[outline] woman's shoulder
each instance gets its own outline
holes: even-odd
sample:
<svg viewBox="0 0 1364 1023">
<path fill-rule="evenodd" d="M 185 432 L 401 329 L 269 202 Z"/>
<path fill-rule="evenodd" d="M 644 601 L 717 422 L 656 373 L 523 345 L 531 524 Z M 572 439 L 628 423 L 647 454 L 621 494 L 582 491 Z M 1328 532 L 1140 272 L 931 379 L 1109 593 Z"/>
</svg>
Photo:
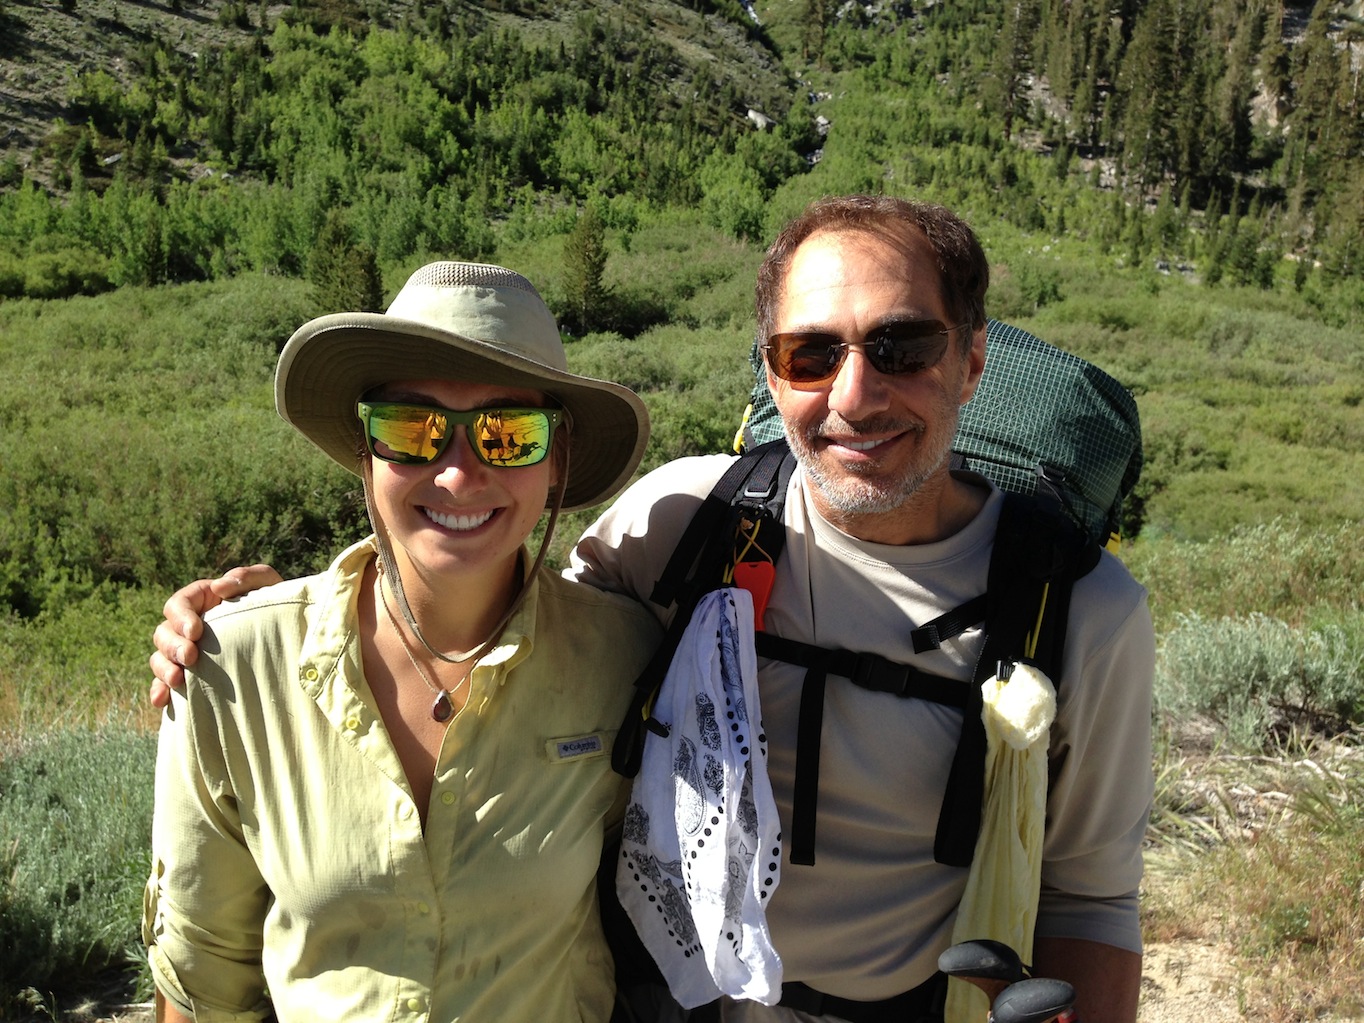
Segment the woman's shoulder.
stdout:
<svg viewBox="0 0 1364 1023">
<path fill-rule="evenodd" d="M 552 641 L 570 643 L 576 651 L 588 657 L 626 665 L 633 671 L 641 667 L 656 647 L 662 635 L 662 629 L 654 615 L 634 599 L 545 572 L 540 587 L 537 633 L 553 637 Z"/>
<path fill-rule="evenodd" d="M 284 581 L 224 602 L 204 615 L 204 638 L 200 645 L 201 652 L 220 662 L 235 661 L 256 651 L 300 646 L 308 632 L 316 608 L 327 601 L 327 575 L 323 573 Z"/>
<path fill-rule="evenodd" d="M 552 659 L 559 670 L 580 677 L 579 685 L 594 687 L 613 708 L 612 702 L 645 667 L 662 638 L 662 630 L 656 618 L 639 603 L 627 597 L 563 578 L 557 574 L 543 573 L 539 585 L 535 617 L 535 651 Z"/>
<path fill-rule="evenodd" d="M 265 586 L 224 602 L 206 613 L 204 619 L 206 623 L 217 623 L 236 618 L 256 619 L 267 618 L 274 613 L 288 613 L 290 609 L 303 607 L 329 599 L 339 593 L 346 593 L 356 585 L 375 550 L 370 539 L 365 539 L 343 550 L 325 570 L 309 575 L 287 579 L 273 585 Z"/>
<path fill-rule="evenodd" d="M 636 600 L 621 594 L 607 591 L 549 572 L 542 572 L 540 578 L 540 601 L 566 610 L 571 614 L 581 614 L 587 619 L 596 619 L 637 629 L 644 622 L 652 632 L 658 628 L 655 617 Z"/>
<path fill-rule="evenodd" d="M 266 616 L 272 608 L 309 603 L 317 591 L 319 583 L 325 579 L 325 574 L 320 574 L 290 579 L 254 590 L 239 597 L 226 600 L 204 614 L 204 621 L 210 625 L 237 618 Z"/>
<path fill-rule="evenodd" d="M 373 553 L 372 545 L 366 540 L 345 549 L 323 572 L 285 580 L 224 602 L 205 614 L 205 637 L 216 639 L 222 651 L 275 644 L 298 645 L 318 621 L 338 620 L 338 627 L 342 627 L 353 603 L 353 594 Z"/>
</svg>

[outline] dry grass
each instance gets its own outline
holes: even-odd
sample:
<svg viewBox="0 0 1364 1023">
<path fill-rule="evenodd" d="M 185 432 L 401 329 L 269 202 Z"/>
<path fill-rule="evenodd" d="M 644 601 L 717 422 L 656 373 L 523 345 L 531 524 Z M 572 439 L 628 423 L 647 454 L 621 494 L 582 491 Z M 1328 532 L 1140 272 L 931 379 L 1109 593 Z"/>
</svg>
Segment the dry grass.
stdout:
<svg viewBox="0 0 1364 1023">
<path fill-rule="evenodd" d="M 1359 845 L 1364 826 L 1364 748 L 1354 742 L 1314 743 L 1293 756 L 1237 756 L 1213 751 L 1168 753 L 1158 801 L 1166 807 L 1154 820 L 1143 909 L 1144 932 L 1150 941 L 1223 941 L 1232 950 L 1242 1016 L 1268 1023 L 1304 1023 L 1309 1020 L 1354 1018 L 1364 1013 L 1364 858 Z"/>
</svg>

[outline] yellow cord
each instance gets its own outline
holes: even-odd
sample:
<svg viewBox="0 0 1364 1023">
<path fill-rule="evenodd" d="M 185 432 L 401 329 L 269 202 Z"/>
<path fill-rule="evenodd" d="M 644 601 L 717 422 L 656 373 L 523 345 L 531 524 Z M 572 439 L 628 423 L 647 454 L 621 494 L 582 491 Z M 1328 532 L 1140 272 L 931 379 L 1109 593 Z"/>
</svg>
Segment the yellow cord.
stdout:
<svg viewBox="0 0 1364 1023">
<path fill-rule="evenodd" d="M 1036 647 L 1040 636 L 1042 620 L 1045 612 L 1050 583 L 1045 583 L 1041 598 L 1034 630 L 1028 636 L 1025 642 L 1025 656 L 1032 659 L 1035 655 Z"/>
<path fill-rule="evenodd" d="M 755 549 L 769 562 L 773 561 L 772 557 L 757 542 L 758 533 L 761 528 L 762 521 L 753 522 L 746 530 L 747 519 L 738 527 L 736 540 L 740 542 L 730 563 L 726 565 L 721 581 L 726 585 L 732 584 L 734 575 L 734 567 L 737 563 L 745 560 L 747 555 Z"/>
<path fill-rule="evenodd" d="M 749 402 L 744 411 L 741 420 L 732 442 L 732 447 L 735 453 L 742 454 L 744 450 L 744 432 L 748 422 L 754 410 L 753 405 Z"/>
</svg>

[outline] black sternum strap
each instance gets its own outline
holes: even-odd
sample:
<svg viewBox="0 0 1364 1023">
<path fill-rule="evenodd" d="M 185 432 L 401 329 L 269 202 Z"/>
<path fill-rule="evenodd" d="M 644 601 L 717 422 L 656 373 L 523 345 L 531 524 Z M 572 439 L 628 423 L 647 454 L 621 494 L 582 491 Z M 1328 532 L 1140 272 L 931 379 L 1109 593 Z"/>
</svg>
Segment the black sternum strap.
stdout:
<svg viewBox="0 0 1364 1023">
<path fill-rule="evenodd" d="M 827 678 L 831 674 L 849 679 L 861 688 L 907 698 L 917 698 L 966 710 L 979 702 L 979 690 L 960 681 L 942 677 L 872 654 L 828 649 L 760 632 L 754 636 L 758 656 L 806 667 L 798 720 L 791 828 L 790 859 L 793 864 L 812 865 L 815 861 L 815 841 L 823 709 Z M 964 730 L 962 746 L 971 746 L 969 751 L 958 750 L 952 775 L 958 774 L 957 763 L 979 748 L 967 739 L 968 728 Z M 976 758 L 983 768 L 983 751 Z"/>
<path fill-rule="evenodd" d="M 790 860 L 794 864 L 813 865 L 817 816 L 818 783 L 823 711 L 827 674 L 821 665 L 815 664 L 807 669 L 802 690 L 797 731 L 796 760 L 793 784 L 793 806 L 791 828 Z"/>
</svg>

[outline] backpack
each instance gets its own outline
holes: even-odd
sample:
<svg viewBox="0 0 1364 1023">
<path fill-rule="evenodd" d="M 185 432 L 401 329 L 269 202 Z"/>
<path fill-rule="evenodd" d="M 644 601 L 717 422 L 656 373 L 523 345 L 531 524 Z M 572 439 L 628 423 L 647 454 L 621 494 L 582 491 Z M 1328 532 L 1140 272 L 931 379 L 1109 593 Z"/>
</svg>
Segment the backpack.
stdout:
<svg viewBox="0 0 1364 1023">
<path fill-rule="evenodd" d="M 954 445 L 954 468 L 967 468 L 985 475 L 1002 490 L 1027 494 L 1041 493 L 1059 504 L 1097 541 L 1113 550 L 1119 535 L 1123 501 L 1137 483 L 1144 462 L 1138 409 L 1130 391 L 1103 370 L 1016 327 L 992 319 L 987 321 L 987 358 L 984 372 L 972 400 L 962 407 Z M 782 436 L 782 425 L 767 384 L 761 353 L 755 340 L 749 356 L 756 380 L 735 447 L 741 451 Z"/>
<path fill-rule="evenodd" d="M 774 565 L 784 543 L 783 508 L 787 483 L 796 463 L 783 438 L 760 446 L 736 459 L 693 516 L 651 594 L 652 602 L 677 609 L 658 649 L 635 683 L 635 693 L 611 753 L 614 770 L 628 778 L 638 772 L 647 731 L 667 734 L 649 712 L 700 596 L 721 585 L 744 585 L 754 593 L 757 655 L 807 667 L 798 731 L 790 857 L 793 863 L 813 864 L 820 736 L 824 688 L 831 674 L 864 688 L 945 704 L 963 710 L 963 729 L 943 800 L 935 843 L 935 859 L 946 864 L 969 867 L 979 831 L 986 741 L 981 711 L 980 683 L 1022 659 L 1036 663 L 1049 677 L 1058 678 L 1072 583 L 1098 563 L 1100 549 L 1075 523 L 1048 502 L 1006 492 L 987 579 L 987 592 L 916 628 L 911 634 L 916 653 L 928 651 L 984 621 L 986 637 L 971 686 L 872 654 L 822 648 L 762 632 L 762 615 Z"/>
</svg>

